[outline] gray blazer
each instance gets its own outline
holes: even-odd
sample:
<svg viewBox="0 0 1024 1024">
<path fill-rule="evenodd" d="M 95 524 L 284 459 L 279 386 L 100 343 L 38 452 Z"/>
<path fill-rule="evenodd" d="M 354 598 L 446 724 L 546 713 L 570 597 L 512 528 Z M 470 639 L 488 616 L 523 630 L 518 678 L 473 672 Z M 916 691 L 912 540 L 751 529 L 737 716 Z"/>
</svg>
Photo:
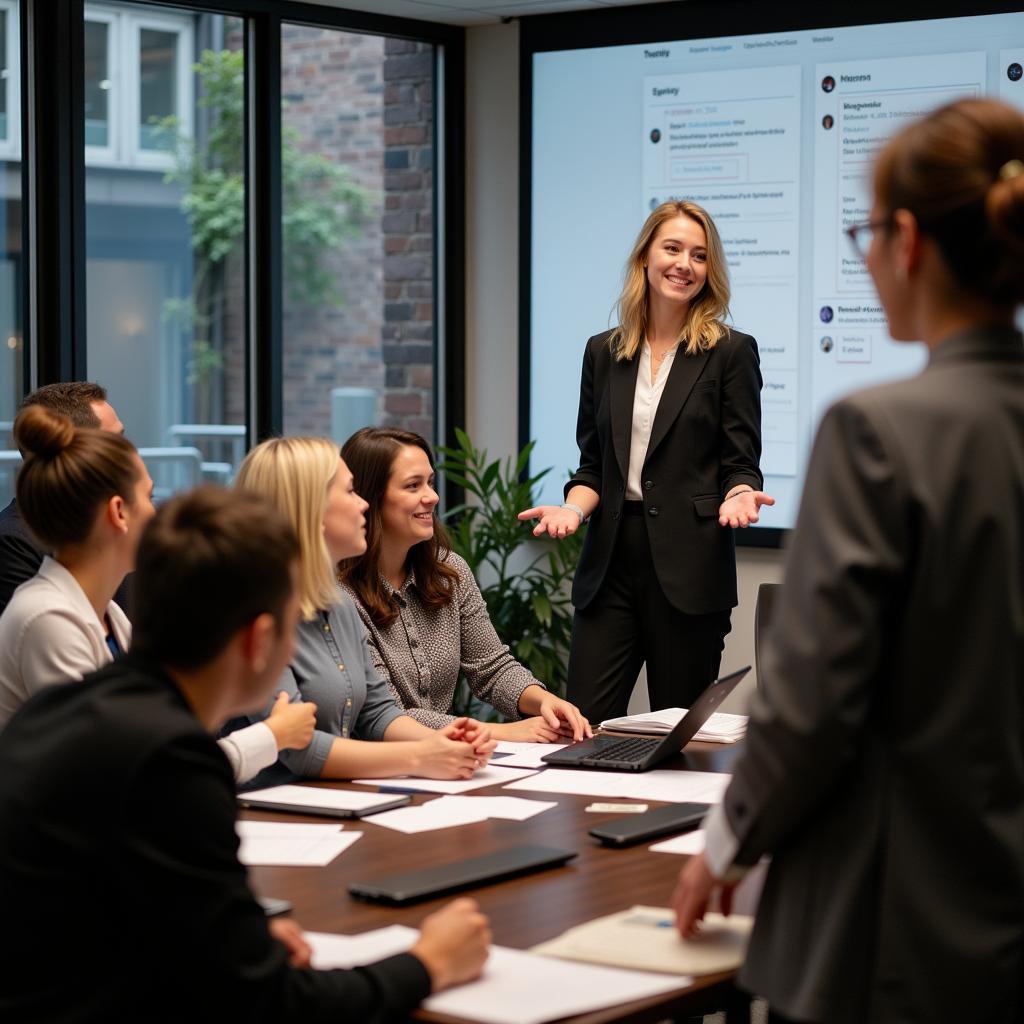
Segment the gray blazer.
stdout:
<svg viewBox="0 0 1024 1024">
<path fill-rule="evenodd" d="M 1024 1013 L 1024 347 L 1016 331 L 965 332 L 941 344 L 920 376 L 855 394 L 830 409 L 818 433 L 766 660 L 766 692 L 755 701 L 746 749 L 726 797 L 725 812 L 740 844 L 736 862 L 747 865 L 769 851 L 773 856 L 742 981 L 787 1017 L 828 1022 L 1020 1021 Z"/>
</svg>

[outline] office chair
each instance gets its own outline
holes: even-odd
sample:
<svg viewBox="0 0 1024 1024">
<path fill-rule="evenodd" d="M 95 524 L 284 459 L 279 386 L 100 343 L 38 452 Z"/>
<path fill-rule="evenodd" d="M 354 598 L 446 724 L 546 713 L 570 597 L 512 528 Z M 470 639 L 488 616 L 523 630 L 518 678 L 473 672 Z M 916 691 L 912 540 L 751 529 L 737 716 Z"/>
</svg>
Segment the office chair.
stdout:
<svg viewBox="0 0 1024 1024">
<path fill-rule="evenodd" d="M 764 663 L 764 651 L 777 597 L 782 585 L 777 583 L 761 583 L 758 588 L 755 610 L 754 627 L 756 685 L 758 689 L 763 692 L 765 688 Z"/>
</svg>

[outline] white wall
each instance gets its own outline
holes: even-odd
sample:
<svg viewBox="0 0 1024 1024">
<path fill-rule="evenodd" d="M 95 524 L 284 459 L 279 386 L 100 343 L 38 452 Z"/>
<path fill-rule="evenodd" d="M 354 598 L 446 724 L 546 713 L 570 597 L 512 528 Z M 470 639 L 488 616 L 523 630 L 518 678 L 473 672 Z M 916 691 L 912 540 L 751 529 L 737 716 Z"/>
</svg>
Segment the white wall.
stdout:
<svg viewBox="0 0 1024 1024">
<path fill-rule="evenodd" d="M 467 428 L 477 444 L 487 448 L 493 456 L 503 456 L 517 449 L 518 353 L 518 91 L 518 23 L 467 28 L 466 79 L 467 154 L 466 177 L 466 328 Z M 734 612 L 723 660 L 723 670 L 753 663 L 753 614 L 758 584 L 781 580 L 782 564 L 780 552 L 744 549 L 739 552 L 739 606 Z M 727 702 L 726 709 L 742 710 L 753 684 L 752 676 Z M 638 687 L 633 706 L 643 708 L 647 694 Z"/>
</svg>

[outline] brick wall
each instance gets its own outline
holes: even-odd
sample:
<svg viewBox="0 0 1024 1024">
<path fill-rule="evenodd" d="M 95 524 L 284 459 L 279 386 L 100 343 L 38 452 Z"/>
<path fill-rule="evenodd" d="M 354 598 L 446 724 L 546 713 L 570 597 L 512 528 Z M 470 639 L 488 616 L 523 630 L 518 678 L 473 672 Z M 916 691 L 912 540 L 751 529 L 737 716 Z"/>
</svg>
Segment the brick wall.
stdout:
<svg viewBox="0 0 1024 1024">
<path fill-rule="evenodd" d="M 384 266 L 384 290 L 383 357 L 385 368 L 384 418 L 387 423 L 413 430 L 433 440 L 434 371 L 433 236 L 433 47 L 428 44 L 387 38 L 384 49 L 384 130 L 385 208 L 383 216 Z"/>
<path fill-rule="evenodd" d="M 345 386 L 372 388 L 378 394 L 377 421 L 417 431 L 433 441 L 434 332 L 433 281 L 433 48 L 427 44 L 286 24 L 282 30 L 283 127 L 295 129 L 302 150 L 318 153 L 348 168 L 352 179 L 368 190 L 372 199 L 359 233 L 325 258 L 344 300 L 340 308 L 302 308 L 289 297 L 286 280 L 283 328 L 284 413 L 286 433 L 330 434 L 330 389 Z M 226 325 L 226 379 L 242 381 L 242 316 L 241 273 L 229 273 Z M 244 397 L 236 384 L 225 396 L 225 421 L 244 422 Z"/>
</svg>

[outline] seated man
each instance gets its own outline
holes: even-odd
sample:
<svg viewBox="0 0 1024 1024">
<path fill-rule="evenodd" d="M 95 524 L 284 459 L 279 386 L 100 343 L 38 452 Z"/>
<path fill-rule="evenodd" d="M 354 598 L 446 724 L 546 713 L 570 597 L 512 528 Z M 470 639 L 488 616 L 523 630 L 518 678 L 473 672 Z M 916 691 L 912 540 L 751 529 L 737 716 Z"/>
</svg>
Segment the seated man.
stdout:
<svg viewBox="0 0 1024 1024">
<path fill-rule="evenodd" d="M 67 382 L 42 386 L 31 393 L 22 401 L 19 410 L 32 405 L 40 405 L 68 417 L 75 426 L 105 430 L 115 433 L 124 434 L 124 426 L 107 400 L 107 393 L 101 385 L 90 382 Z M 21 519 L 16 500 L 12 499 L 10 503 L 0 511 L 0 614 L 4 610 L 16 588 L 37 573 L 45 553 Z M 115 600 L 125 611 L 129 611 L 127 604 L 127 581 L 121 585 Z"/>
<path fill-rule="evenodd" d="M 428 918 L 412 951 L 353 971 L 304 971 L 310 952 L 293 922 L 268 922 L 249 889 L 237 852 L 234 785 L 229 764 L 210 735 L 226 718 L 263 707 L 292 652 L 299 604 L 293 587 L 299 547 L 290 528 L 274 509 L 256 496 L 207 488 L 168 501 L 148 527 L 137 554 L 135 635 L 130 653 L 74 686 L 47 688 L 28 701 L 0 735 L 0 894 L 10 941 L 0 976 L 0 1020 L 106 1021 L 129 1019 L 179 1021 L 376 1021 L 405 1016 L 427 993 L 477 976 L 487 955 L 488 924 L 471 900 L 457 901 Z"/>
</svg>

